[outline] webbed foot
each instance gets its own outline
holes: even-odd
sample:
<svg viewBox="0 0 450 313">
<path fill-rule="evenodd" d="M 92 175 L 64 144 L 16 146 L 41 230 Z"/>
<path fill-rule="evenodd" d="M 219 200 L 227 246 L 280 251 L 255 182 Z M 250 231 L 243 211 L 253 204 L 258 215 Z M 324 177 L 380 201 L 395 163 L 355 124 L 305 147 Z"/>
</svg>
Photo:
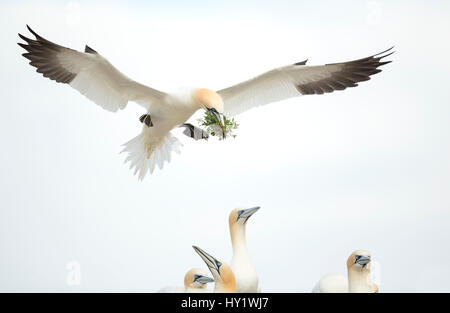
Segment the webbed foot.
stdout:
<svg viewBox="0 0 450 313">
<path fill-rule="evenodd" d="M 148 114 L 143 114 L 139 119 L 140 122 L 145 124 L 146 125 L 148 126 L 146 127 L 152 127 L 153 125 L 153 121 L 152 123 L 151 116 Z"/>
<path fill-rule="evenodd" d="M 203 140 L 208 140 L 209 136 L 206 132 L 199 128 L 194 126 L 194 125 L 187 123 L 181 125 L 178 127 L 185 127 L 185 129 L 183 132 L 183 134 L 194 139 L 195 140 L 200 140 L 205 139 Z"/>
</svg>

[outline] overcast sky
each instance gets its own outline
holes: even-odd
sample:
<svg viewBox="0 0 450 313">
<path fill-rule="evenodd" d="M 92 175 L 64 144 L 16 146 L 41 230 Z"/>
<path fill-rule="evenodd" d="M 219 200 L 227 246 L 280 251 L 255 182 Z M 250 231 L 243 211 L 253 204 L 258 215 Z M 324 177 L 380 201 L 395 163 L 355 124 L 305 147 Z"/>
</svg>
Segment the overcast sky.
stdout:
<svg viewBox="0 0 450 313">
<path fill-rule="evenodd" d="M 251 1 L 148 1 L 108 2 L 78 1 L 1 1 L 0 6 L 0 34 L 1 38 L 0 79 L 3 112 L 0 116 L 0 291 L 154 291 L 168 285 L 181 285 L 188 268 L 206 266 L 190 247 L 195 244 L 226 262 L 232 260 L 228 228 L 228 214 L 234 208 L 260 205 L 262 209 L 248 221 L 247 238 L 263 291 L 310 291 L 320 276 L 330 271 L 346 273 L 346 258 L 356 249 L 368 249 L 379 266 L 380 291 L 450 291 L 450 228 L 450 97 L 448 89 L 450 43 L 445 39 L 450 25 L 448 1 Z M 326 95 L 300 97 L 258 108 L 236 117 L 240 126 L 235 140 L 195 142 L 177 133 L 184 145 L 182 154 L 140 183 L 124 163 L 121 145 L 141 132 L 138 119 L 145 109 L 131 102 L 125 110 L 115 114 L 106 111 L 67 86 L 42 78 L 20 55 L 25 51 L 19 47 L 17 33 L 27 34 L 26 24 L 48 39 L 81 51 L 87 43 L 129 77 L 165 92 L 185 86 L 221 89 L 278 66 L 309 59 L 308 64 L 322 64 L 362 58 L 396 45 L 392 63 L 383 67 L 384 71 L 358 87 Z M 70 261 L 82 267 L 80 285 L 67 284 Z"/>
</svg>

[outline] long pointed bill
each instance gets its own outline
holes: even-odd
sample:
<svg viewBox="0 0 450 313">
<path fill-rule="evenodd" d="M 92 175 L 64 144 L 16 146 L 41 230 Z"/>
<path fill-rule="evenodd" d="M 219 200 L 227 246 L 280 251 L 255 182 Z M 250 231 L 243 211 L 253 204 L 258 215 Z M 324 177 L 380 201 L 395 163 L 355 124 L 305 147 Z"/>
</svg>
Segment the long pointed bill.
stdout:
<svg viewBox="0 0 450 313">
<path fill-rule="evenodd" d="M 359 265 L 366 266 L 370 261 L 370 257 L 364 256 L 360 256 L 356 261 Z"/>
<path fill-rule="evenodd" d="M 210 269 L 214 269 L 215 270 L 220 274 L 220 270 L 221 262 L 220 262 L 216 259 L 198 247 L 197 246 L 193 246 L 193 248 L 199 255 Z"/>
<path fill-rule="evenodd" d="M 219 125 L 223 128 L 225 125 L 224 118 L 223 114 L 219 113 L 215 113 L 215 115 L 217 118 L 219 122 Z"/>
<path fill-rule="evenodd" d="M 214 115 L 216 119 L 218 124 L 221 128 L 223 131 L 225 124 L 223 114 L 219 113 L 216 109 L 207 109 L 208 111 Z"/>
<path fill-rule="evenodd" d="M 246 220 L 249 218 L 261 208 L 259 207 L 254 207 L 247 209 L 238 211 L 238 219 L 240 219 L 242 218 Z"/>
<path fill-rule="evenodd" d="M 195 275 L 194 280 L 195 282 L 199 282 L 200 283 L 205 284 L 209 283 L 214 282 L 214 279 L 207 276 L 199 275 Z"/>
</svg>

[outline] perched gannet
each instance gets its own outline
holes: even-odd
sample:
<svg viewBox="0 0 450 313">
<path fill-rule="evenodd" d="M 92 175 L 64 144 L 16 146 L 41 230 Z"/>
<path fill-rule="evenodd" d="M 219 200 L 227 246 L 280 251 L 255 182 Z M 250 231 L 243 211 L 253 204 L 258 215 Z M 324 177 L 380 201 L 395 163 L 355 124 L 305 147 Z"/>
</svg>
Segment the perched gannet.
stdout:
<svg viewBox="0 0 450 313">
<path fill-rule="evenodd" d="M 197 88 L 178 94 L 168 94 L 133 81 L 119 71 L 105 58 L 87 45 L 83 53 L 51 42 L 38 35 L 27 25 L 29 31 L 35 36 L 35 41 L 20 34 L 19 35 L 27 44 L 19 43 L 27 52 L 22 55 L 31 61 L 30 65 L 37 68 L 37 72 L 59 83 L 66 83 L 105 109 L 114 112 L 120 109 L 124 109 L 129 101 L 137 102 L 148 111 L 138 119 L 143 123 L 142 133 L 125 144 L 124 150 L 128 155 L 125 161 L 130 163 L 130 168 L 135 168 L 135 174 L 139 171 L 139 179 L 143 179 L 148 171 L 152 173 L 157 165 L 161 169 L 165 162 L 169 162 L 173 151 L 178 153 L 181 143 L 171 134 L 171 130 L 180 126 L 189 128 L 184 133 L 196 139 L 205 139 L 201 132 L 191 130 L 194 126 L 186 122 L 198 109 L 210 110 L 223 125 L 222 113 L 232 116 L 254 107 L 301 95 L 322 94 L 357 86 L 359 82 L 369 80 L 370 76 L 381 71 L 377 68 L 391 61 L 381 62 L 382 59 L 392 53 L 386 53 L 393 48 L 374 55 L 353 61 L 315 66 L 307 66 L 305 61 L 277 68 L 244 82 L 216 92 L 205 88 Z"/>
<path fill-rule="evenodd" d="M 236 278 L 236 292 L 245 292 L 250 293 L 259 292 L 258 283 L 258 276 L 252 261 L 247 247 L 246 238 L 246 224 L 248 220 L 260 207 L 256 207 L 248 209 L 236 209 L 231 212 L 229 216 L 229 223 L 230 233 L 233 251 L 233 255 L 231 263 L 231 267 Z"/>
<path fill-rule="evenodd" d="M 334 273 L 328 274 L 321 278 L 314 288 L 312 292 L 325 293 L 375 293 L 379 291 L 378 287 L 375 283 L 371 281 L 370 273 L 371 261 L 370 252 L 363 250 L 356 250 L 351 254 L 347 260 L 348 277 L 347 278 L 340 274 Z"/>
<path fill-rule="evenodd" d="M 184 287 L 167 287 L 160 290 L 157 292 L 164 293 L 205 293 L 209 292 L 207 288 L 207 283 L 214 282 L 214 279 L 208 277 L 205 271 L 197 268 L 193 268 L 188 271 L 185 275 L 184 280 Z"/>
<path fill-rule="evenodd" d="M 220 261 L 210 255 L 198 247 L 193 246 L 194 250 L 196 251 L 206 264 L 214 278 L 215 282 L 215 286 L 214 293 L 236 293 L 236 281 L 235 276 L 229 265 L 222 261 Z"/>
<path fill-rule="evenodd" d="M 348 284 L 350 293 L 378 293 L 379 291 L 378 287 L 371 279 L 370 273 L 371 265 L 371 256 L 369 252 L 364 250 L 355 250 L 349 257 L 347 261 L 348 275 Z"/>
</svg>

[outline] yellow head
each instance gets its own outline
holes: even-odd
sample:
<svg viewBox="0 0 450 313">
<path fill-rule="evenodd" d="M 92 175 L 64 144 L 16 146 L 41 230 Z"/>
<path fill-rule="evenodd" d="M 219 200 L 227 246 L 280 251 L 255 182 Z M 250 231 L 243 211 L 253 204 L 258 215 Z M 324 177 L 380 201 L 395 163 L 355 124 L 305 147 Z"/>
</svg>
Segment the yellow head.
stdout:
<svg viewBox="0 0 450 313">
<path fill-rule="evenodd" d="M 229 265 L 222 261 L 220 261 L 210 255 L 201 249 L 193 245 L 194 250 L 196 251 L 206 264 L 214 278 L 215 282 L 215 292 L 226 293 L 236 293 L 236 283 L 235 276 L 231 269 Z"/>
<path fill-rule="evenodd" d="M 260 207 L 255 207 L 247 209 L 233 209 L 229 215 L 229 223 L 230 233 L 233 249 L 235 249 L 235 245 L 241 242 L 245 241 L 245 226 L 248 220 L 254 213 L 258 211 Z"/>
<path fill-rule="evenodd" d="M 219 114 L 224 114 L 224 104 L 222 99 L 219 94 L 211 90 L 203 88 L 198 88 L 193 90 L 192 95 L 193 102 L 200 108 L 202 108 L 206 110 L 210 110 L 215 111 Z"/>
<path fill-rule="evenodd" d="M 204 270 L 197 268 L 193 268 L 188 271 L 185 275 L 184 280 L 184 284 L 185 288 L 198 289 L 206 289 L 207 283 L 212 282 L 215 280 L 207 276 L 207 274 Z"/>
<path fill-rule="evenodd" d="M 363 250 L 355 250 L 350 256 L 347 261 L 348 274 L 349 288 L 349 292 L 354 293 L 366 293 L 379 292 L 378 286 L 371 280 L 371 256 L 369 251 Z"/>
<path fill-rule="evenodd" d="M 347 261 L 347 266 L 349 273 L 352 271 L 362 272 L 366 272 L 370 273 L 370 267 L 371 257 L 370 252 L 369 252 L 365 250 L 355 250 L 349 257 Z"/>
<path fill-rule="evenodd" d="M 245 225 L 249 218 L 261 208 L 259 207 L 252 207 L 254 208 L 244 209 L 236 209 L 232 210 L 229 216 L 229 223 L 230 229 L 235 228 L 233 227 L 238 226 Z"/>
</svg>

